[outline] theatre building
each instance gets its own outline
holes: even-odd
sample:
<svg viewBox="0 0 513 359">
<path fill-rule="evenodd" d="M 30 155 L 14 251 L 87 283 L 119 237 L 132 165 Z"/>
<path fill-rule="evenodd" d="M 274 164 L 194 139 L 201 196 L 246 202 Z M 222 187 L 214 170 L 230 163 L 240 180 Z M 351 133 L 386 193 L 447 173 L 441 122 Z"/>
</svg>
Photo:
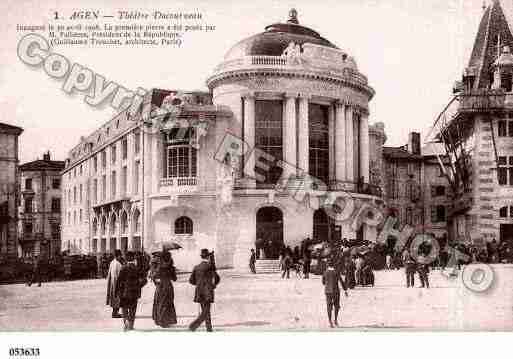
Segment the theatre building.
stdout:
<svg viewBox="0 0 513 359">
<path fill-rule="evenodd" d="M 281 245 L 294 247 L 307 237 L 324 239 L 347 238 L 376 239 L 376 229 L 371 221 L 361 220 L 373 217 L 364 210 L 365 205 L 382 207 L 381 191 L 375 182 L 380 180 L 379 169 L 370 170 L 371 163 L 378 163 L 384 135 L 382 126 L 369 128 L 369 104 L 374 92 L 350 55 L 311 29 L 299 24 L 296 10 L 291 10 L 288 21 L 267 26 L 264 32 L 240 41 L 231 48 L 207 80 L 208 93 L 151 90 L 136 113 L 123 112 L 86 138 L 73 150 L 63 175 L 63 187 L 67 197 L 63 211 L 68 224 L 63 226 L 63 247 L 68 242 L 83 251 L 100 252 L 116 248 L 154 250 L 160 242 L 172 240 L 184 248 L 173 253 L 177 266 L 188 269 L 198 258 L 199 249 L 205 247 L 215 250 L 218 267 L 246 268 L 250 249 L 258 245 L 266 259 L 276 259 Z M 336 202 L 328 211 L 322 209 L 327 197 Z M 351 222 L 359 211 L 362 226 L 351 226 Z M 77 194 L 80 190 L 87 191 L 81 198 Z"/>
</svg>

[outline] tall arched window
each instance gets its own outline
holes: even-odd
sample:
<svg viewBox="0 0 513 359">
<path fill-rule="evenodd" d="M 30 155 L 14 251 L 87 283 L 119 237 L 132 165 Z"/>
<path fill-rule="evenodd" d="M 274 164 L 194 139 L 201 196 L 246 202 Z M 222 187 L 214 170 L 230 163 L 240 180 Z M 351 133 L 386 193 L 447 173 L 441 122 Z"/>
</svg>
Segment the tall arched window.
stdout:
<svg viewBox="0 0 513 359">
<path fill-rule="evenodd" d="M 116 225 L 117 219 L 115 215 L 112 215 L 111 218 L 109 230 L 109 233 L 111 236 L 115 236 L 116 232 Z"/>
<path fill-rule="evenodd" d="M 255 160 L 270 167 L 266 170 L 261 169 L 264 166 L 255 166 L 255 173 L 257 176 L 257 187 L 264 188 L 276 184 L 280 177 L 282 172 L 281 166 L 276 165 L 278 161 L 282 160 L 283 156 L 283 105 L 282 101 L 276 100 L 257 100 L 255 103 L 255 147 L 268 155 L 259 155 Z"/>
<path fill-rule="evenodd" d="M 192 234 L 193 232 L 193 222 L 189 217 L 183 216 L 178 218 L 175 222 L 175 234 Z"/>
<path fill-rule="evenodd" d="M 122 211 L 122 213 L 120 219 L 121 233 L 123 234 L 127 234 L 128 232 L 128 224 L 127 215 L 126 211 Z"/>
<path fill-rule="evenodd" d="M 133 233 L 139 233 L 141 229 L 140 217 L 140 213 L 138 209 L 137 209 L 134 211 L 132 223 Z"/>
<path fill-rule="evenodd" d="M 102 216 L 101 223 L 101 235 L 104 236 L 105 236 L 106 232 L 106 217 L 104 216 Z"/>
<path fill-rule="evenodd" d="M 94 218 L 93 221 L 92 228 L 93 232 L 93 236 L 97 236 L 98 232 L 98 222 L 96 218 Z"/>
<path fill-rule="evenodd" d="M 309 174 L 314 177 L 328 184 L 329 174 L 329 145 L 328 122 L 328 106 L 316 104 L 309 104 L 309 169 Z"/>
</svg>

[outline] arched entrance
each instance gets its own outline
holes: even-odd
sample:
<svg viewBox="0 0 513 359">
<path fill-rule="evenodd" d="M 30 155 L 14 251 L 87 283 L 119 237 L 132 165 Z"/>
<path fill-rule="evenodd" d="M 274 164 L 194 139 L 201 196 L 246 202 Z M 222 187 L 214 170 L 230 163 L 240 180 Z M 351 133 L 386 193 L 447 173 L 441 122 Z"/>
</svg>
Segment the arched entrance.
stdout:
<svg viewBox="0 0 513 359">
<path fill-rule="evenodd" d="M 258 210 L 256 216 L 256 237 L 257 257 L 264 259 L 275 259 L 279 258 L 280 252 L 284 245 L 283 234 L 283 214 L 281 210 L 275 207 L 263 207 Z"/>
<path fill-rule="evenodd" d="M 314 242 L 328 241 L 328 242 L 341 240 L 341 227 L 334 224 L 334 220 L 329 217 L 324 209 L 320 208 L 314 212 L 313 217 L 313 238 Z"/>
</svg>

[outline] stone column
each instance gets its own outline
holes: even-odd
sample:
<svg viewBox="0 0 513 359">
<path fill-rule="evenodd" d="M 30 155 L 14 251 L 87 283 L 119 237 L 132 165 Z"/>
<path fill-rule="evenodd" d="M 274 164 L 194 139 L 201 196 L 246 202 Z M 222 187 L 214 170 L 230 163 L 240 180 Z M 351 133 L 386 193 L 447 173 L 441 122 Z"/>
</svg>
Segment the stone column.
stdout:
<svg viewBox="0 0 513 359">
<path fill-rule="evenodd" d="M 360 116 L 359 126 L 360 132 L 360 138 L 359 136 L 360 141 L 359 145 L 360 149 L 360 176 L 363 176 L 365 183 L 369 183 L 369 150 L 370 152 L 369 145 L 369 134 L 368 117 L 365 113 Z"/>
<path fill-rule="evenodd" d="M 298 146 L 297 157 L 298 168 L 306 174 L 310 173 L 309 172 L 309 126 L 308 122 L 309 118 L 309 113 L 308 103 L 310 96 L 306 95 L 300 95 L 299 102 L 299 117 L 297 127 L 298 125 Z"/>
<path fill-rule="evenodd" d="M 328 111 L 328 145 L 329 153 L 328 157 L 329 163 L 329 175 L 328 177 L 330 182 L 336 179 L 335 158 L 335 108 L 333 104 L 330 104 Z"/>
<path fill-rule="evenodd" d="M 346 131 L 345 110 L 345 106 L 341 103 L 337 103 L 336 106 L 335 134 L 335 177 L 337 181 L 346 181 L 346 165 L 347 161 L 346 152 Z"/>
<path fill-rule="evenodd" d="M 346 163 L 346 180 L 350 182 L 356 182 L 356 179 L 354 177 L 354 169 L 353 165 L 354 163 L 353 148 L 354 144 L 353 139 L 353 108 L 350 106 L 345 106 L 345 113 L 346 137 L 345 135 L 346 141 L 346 157 L 345 155 Z"/>
<path fill-rule="evenodd" d="M 284 161 L 288 163 L 290 166 L 297 167 L 297 143 L 296 139 L 297 135 L 296 124 L 297 120 L 296 115 L 296 102 L 297 94 L 287 93 L 285 95 L 284 118 L 283 135 Z M 292 175 L 296 175 L 295 171 L 294 173 L 289 173 L 283 174 L 287 177 Z M 289 169 L 289 166 L 284 167 Z"/>
<path fill-rule="evenodd" d="M 160 150 L 163 147 L 161 146 L 162 136 L 160 130 L 155 130 L 156 133 L 152 133 L 148 138 L 151 139 L 151 172 L 149 173 L 149 177 L 151 185 L 151 193 L 157 193 L 159 189 L 159 182 L 162 175 L 162 168 L 161 164 L 163 156 Z"/>
<path fill-rule="evenodd" d="M 250 181 L 255 179 L 255 158 L 252 152 L 255 146 L 255 97 L 254 93 L 250 92 L 243 95 L 244 101 L 244 126 L 243 130 L 244 138 L 243 137 L 245 149 L 244 150 L 245 154 L 244 161 L 243 178 L 244 178 Z"/>
</svg>

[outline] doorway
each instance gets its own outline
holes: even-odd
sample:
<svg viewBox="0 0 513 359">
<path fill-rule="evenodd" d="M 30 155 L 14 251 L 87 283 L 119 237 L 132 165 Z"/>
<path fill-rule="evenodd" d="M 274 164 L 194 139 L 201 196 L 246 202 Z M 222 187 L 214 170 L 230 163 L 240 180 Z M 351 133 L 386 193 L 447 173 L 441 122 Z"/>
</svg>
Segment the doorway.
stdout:
<svg viewBox="0 0 513 359">
<path fill-rule="evenodd" d="M 263 259 L 278 259 L 281 251 L 284 245 L 283 234 L 283 213 L 279 208 L 273 207 L 263 207 L 258 210 L 256 216 L 256 237 L 257 257 Z"/>
</svg>

